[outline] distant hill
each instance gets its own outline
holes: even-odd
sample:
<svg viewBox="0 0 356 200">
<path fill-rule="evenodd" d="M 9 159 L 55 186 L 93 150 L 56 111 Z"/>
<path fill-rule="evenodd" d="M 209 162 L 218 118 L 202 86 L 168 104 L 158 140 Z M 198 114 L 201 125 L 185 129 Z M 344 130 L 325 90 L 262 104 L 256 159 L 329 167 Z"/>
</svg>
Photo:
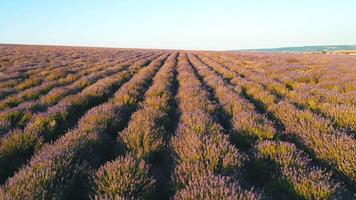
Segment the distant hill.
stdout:
<svg viewBox="0 0 356 200">
<path fill-rule="evenodd" d="M 324 46 L 310 46 L 294 47 L 290 47 L 272 48 L 252 49 L 237 50 L 233 50 L 233 51 L 237 51 L 260 52 L 322 52 L 345 51 L 356 50 L 356 45 L 326 45 Z"/>
</svg>

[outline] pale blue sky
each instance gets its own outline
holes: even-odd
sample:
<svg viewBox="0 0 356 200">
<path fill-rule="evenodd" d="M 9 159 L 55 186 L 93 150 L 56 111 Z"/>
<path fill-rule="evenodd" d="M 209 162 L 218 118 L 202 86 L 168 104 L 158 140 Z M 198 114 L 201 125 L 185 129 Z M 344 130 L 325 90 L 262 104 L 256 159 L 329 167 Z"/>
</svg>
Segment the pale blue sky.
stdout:
<svg viewBox="0 0 356 200">
<path fill-rule="evenodd" d="M 50 44 L 65 45 L 153 48 L 204 49 L 222 50 L 252 48 L 330 44 L 356 44 L 356 0 L 297 0 L 293 1 L 281 0 L 152 0 L 21 0 L 0 0 L 0 43 Z"/>
</svg>

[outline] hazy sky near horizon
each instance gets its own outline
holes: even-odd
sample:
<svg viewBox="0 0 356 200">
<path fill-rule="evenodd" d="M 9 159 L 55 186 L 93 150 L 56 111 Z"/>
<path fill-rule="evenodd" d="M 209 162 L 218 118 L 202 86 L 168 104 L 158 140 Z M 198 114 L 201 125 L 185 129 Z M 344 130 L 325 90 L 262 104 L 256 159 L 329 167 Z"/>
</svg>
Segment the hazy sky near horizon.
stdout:
<svg viewBox="0 0 356 200">
<path fill-rule="evenodd" d="M 137 0 L 0 0 L 0 43 L 42 44 L 119 47 L 144 48 L 195 49 L 223 50 L 272 47 L 336 44 L 356 44 L 356 0 L 297 0 L 293 1 L 275 0 Z"/>
</svg>

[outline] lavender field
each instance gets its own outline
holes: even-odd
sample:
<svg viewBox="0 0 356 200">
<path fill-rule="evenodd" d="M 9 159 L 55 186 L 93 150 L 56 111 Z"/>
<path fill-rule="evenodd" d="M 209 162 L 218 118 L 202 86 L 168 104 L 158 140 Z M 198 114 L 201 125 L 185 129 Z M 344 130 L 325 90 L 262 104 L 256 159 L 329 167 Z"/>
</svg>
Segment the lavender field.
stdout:
<svg viewBox="0 0 356 200">
<path fill-rule="evenodd" d="M 153 50 L 14 45 L 0 45 L 0 200 L 67 199 L 167 199 L 182 200 L 249 199 L 356 199 L 356 56 L 346 55 L 195 51 Z"/>
</svg>

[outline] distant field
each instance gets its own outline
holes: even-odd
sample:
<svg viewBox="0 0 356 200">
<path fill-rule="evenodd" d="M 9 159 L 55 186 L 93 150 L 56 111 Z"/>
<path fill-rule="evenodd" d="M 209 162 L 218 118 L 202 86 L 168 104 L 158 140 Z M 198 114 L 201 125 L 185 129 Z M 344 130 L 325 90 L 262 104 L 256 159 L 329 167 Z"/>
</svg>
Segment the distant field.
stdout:
<svg viewBox="0 0 356 200">
<path fill-rule="evenodd" d="M 235 52 L 237 52 L 241 51 L 250 52 L 276 52 L 274 53 L 285 52 L 304 53 L 312 52 L 317 53 L 339 52 L 345 52 L 352 51 L 356 51 L 356 45 L 326 45 L 322 46 L 309 46 L 291 47 L 271 48 L 259 49 L 255 49 L 239 50 Z"/>
<path fill-rule="evenodd" d="M 356 56 L 315 54 L 295 54 L 150 50 L 8 45 L 0 45 L 0 199 L 219 199 L 356 199 Z"/>
<path fill-rule="evenodd" d="M 328 54 L 336 54 L 351 55 L 356 55 L 356 50 L 345 50 L 341 51 L 335 51 L 325 52 Z"/>
</svg>

